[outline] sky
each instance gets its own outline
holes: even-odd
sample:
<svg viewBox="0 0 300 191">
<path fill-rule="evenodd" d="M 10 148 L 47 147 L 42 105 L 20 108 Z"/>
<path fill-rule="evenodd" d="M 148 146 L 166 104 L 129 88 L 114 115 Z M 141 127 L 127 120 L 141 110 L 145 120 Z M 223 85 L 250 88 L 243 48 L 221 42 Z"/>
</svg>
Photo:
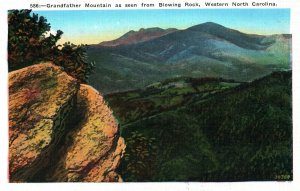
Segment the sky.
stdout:
<svg viewBox="0 0 300 191">
<path fill-rule="evenodd" d="M 64 33 L 60 42 L 70 41 L 75 44 L 96 44 L 101 42 L 115 39 L 121 36 L 131 30 L 138 30 L 142 28 L 159 27 L 164 29 L 169 28 L 185 29 L 191 26 L 207 22 L 214 22 L 230 28 L 238 30 L 246 33 L 267 35 L 272 34 L 290 33 L 290 9 L 197 9 L 193 10 L 189 9 L 181 9 L 151 10 L 95 10 L 49 11 L 33 11 L 41 16 L 44 16 L 51 25 L 51 31 L 62 30 Z"/>
</svg>

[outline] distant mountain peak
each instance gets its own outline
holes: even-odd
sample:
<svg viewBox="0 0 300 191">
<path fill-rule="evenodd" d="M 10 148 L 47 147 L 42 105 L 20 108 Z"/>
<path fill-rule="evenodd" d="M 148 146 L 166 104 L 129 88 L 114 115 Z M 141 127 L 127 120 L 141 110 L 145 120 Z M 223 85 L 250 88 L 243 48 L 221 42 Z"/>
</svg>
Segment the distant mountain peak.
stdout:
<svg viewBox="0 0 300 191">
<path fill-rule="evenodd" d="M 262 47 L 260 48 L 262 49 L 266 48 L 265 44 L 261 44 L 261 39 L 265 37 L 266 36 L 261 35 L 247 34 L 234 29 L 228 28 L 222 25 L 212 22 L 204 22 L 206 23 L 199 24 L 191 27 L 187 29 L 187 30 L 195 32 L 206 33 L 208 34 L 227 41 L 232 43 L 240 47 L 250 49 L 257 49 L 257 46 L 252 44 L 255 43 Z"/>
<path fill-rule="evenodd" d="M 172 32 L 177 31 L 177 29 L 173 28 L 164 29 L 157 27 L 153 27 L 151 28 L 141 28 L 137 31 L 131 30 L 123 35 L 117 39 L 110 41 L 105 41 L 99 44 L 100 46 L 113 47 L 124 45 L 134 44 L 150 40 L 157 38 Z"/>
<path fill-rule="evenodd" d="M 210 32 L 212 30 L 230 30 L 230 29 L 223 26 L 219 24 L 212 22 L 207 22 L 193 26 L 187 29 L 190 30 L 199 31 L 206 32 Z"/>
<path fill-rule="evenodd" d="M 223 28 L 223 26 L 217 23 L 212 22 L 208 21 L 210 22 L 206 22 L 198 25 L 209 26 L 222 26 Z M 196 26 L 197 26 L 197 25 L 196 24 Z"/>
</svg>

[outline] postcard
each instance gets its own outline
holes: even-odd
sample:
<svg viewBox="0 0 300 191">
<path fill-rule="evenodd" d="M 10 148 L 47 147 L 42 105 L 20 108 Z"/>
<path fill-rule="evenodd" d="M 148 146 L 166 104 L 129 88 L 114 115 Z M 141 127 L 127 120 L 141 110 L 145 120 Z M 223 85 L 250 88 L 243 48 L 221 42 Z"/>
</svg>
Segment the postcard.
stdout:
<svg viewBox="0 0 300 191">
<path fill-rule="evenodd" d="M 3 62 L 1 79 L 3 114 L 1 121 L 4 125 L 2 136 L 1 176 L 6 190 L 39 190 L 54 189 L 81 190 L 117 189 L 134 190 L 148 189 L 157 190 L 251 190 L 255 189 L 294 190 L 298 186 L 299 132 L 299 120 L 295 116 L 299 113 L 297 63 L 297 57 L 299 32 L 295 13 L 300 9 L 297 1 L 169 1 L 98 1 L 94 0 L 80 1 L 27 1 L 20 3 L 13 0 L 11 4 L 1 6 L 3 25 L 1 57 Z"/>
</svg>

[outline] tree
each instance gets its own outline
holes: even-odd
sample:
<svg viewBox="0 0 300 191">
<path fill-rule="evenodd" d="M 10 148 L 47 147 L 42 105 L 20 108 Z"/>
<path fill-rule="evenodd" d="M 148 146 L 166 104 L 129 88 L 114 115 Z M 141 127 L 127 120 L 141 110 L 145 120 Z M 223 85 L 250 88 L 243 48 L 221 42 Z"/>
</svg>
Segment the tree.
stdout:
<svg viewBox="0 0 300 191">
<path fill-rule="evenodd" d="M 153 176 L 156 171 L 157 150 L 157 146 L 155 144 L 155 138 L 146 138 L 143 134 L 138 132 L 139 131 L 134 131 L 126 140 L 126 150 L 123 161 L 120 166 L 121 173 L 126 177 L 125 181 L 152 181 Z"/>
<path fill-rule="evenodd" d="M 50 33 L 51 27 L 46 18 L 33 13 L 31 15 L 31 10 L 24 10 L 12 10 L 8 11 L 8 57 L 9 71 L 16 70 L 22 68 L 45 61 L 51 61 L 55 64 L 62 67 L 68 74 L 76 78 L 81 82 L 87 82 L 88 77 L 92 72 L 94 68 L 94 63 L 87 61 L 86 49 L 86 45 L 75 45 L 69 42 L 59 46 L 57 43 L 63 33 L 60 29 L 54 34 Z"/>
</svg>

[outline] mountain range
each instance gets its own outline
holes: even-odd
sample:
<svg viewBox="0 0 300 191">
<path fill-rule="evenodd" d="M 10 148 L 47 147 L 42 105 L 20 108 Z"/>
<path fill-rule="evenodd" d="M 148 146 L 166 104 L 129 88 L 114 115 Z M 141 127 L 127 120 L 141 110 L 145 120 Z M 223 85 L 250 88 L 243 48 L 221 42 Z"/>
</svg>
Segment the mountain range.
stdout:
<svg viewBox="0 0 300 191">
<path fill-rule="evenodd" d="M 161 81 L 166 79 L 180 77 L 219 77 L 241 81 L 250 81 L 266 75 L 273 71 L 290 69 L 291 34 L 262 35 L 246 34 L 233 29 L 230 29 L 216 23 L 208 22 L 193 26 L 184 30 L 152 28 L 148 29 L 141 29 L 138 31 L 131 31 L 116 40 L 100 43 L 96 45 L 90 45 L 88 49 L 88 55 L 91 61 L 96 61 L 96 67 L 95 72 L 90 79 L 90 84 L 103 93 L 109 93 L 135 89 L 144 87 L 157 81 Z"/>
</svg>

